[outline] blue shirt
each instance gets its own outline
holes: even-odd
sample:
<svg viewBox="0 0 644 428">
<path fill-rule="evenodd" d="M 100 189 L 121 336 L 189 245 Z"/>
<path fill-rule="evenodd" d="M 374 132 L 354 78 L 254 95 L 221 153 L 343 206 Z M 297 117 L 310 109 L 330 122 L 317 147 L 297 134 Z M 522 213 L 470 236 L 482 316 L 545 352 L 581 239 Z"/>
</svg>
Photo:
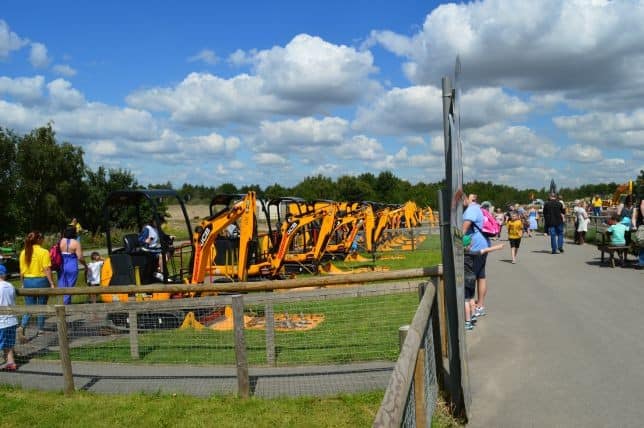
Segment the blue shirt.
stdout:
<svg viewBox="0 0 644 428">
<path fill-rule="evenodd" d="M 626 245 L 625 237 L 625 233 L 627 229 L 625 225 L 621 223 L 616 224 L 611 226 L 606 230 L 611 233 L 610 238 L 611 244 L 620 245 Z"/>
<path fill-rule="evenodd" d="M 474 227 L 473 224 L 466 233 L 468 235 L 472 235 L 472 245 L 469 252 L 475 253 L 489 247 L 489 243 L 486 237 L 482 234 L 481 230 L 483 226 L 484 217 L 480 205 L 474 203 L 470 203 L 463 214 L 463 221 L 469 220 L 478 227 Z"/>
</svg>

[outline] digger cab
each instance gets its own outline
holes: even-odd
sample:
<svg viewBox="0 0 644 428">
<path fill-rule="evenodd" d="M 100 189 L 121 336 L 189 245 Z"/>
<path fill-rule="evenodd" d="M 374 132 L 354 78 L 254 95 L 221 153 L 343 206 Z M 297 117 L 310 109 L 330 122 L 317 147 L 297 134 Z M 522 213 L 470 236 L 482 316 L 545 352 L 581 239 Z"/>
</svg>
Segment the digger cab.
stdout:
<svg viewBox="0 0 644 428">
<path fill-rule="evenodd" d="M 191 228 L 189 218 L 183 201 L 175 191 L 170 189 L 117 190 L 109 194 L 103 208 L 105 239 L 112 272 L 108 285 L 150 284 L 155 282 L 172 283 L 182 283 L 192 265 L 193 250 L 192 243 L 179 245 L 174 242 L 174 237 L 164 229 L 165 206 L 179 204 L 184 219 L 179 219 L 181 225 L 185 223 L 187 236 L 191 236 Z M 149 224 L 153 225 L 158 232 L 158 242 L 153 248 L 140 239 L 141 231 Z"/>
</svg>

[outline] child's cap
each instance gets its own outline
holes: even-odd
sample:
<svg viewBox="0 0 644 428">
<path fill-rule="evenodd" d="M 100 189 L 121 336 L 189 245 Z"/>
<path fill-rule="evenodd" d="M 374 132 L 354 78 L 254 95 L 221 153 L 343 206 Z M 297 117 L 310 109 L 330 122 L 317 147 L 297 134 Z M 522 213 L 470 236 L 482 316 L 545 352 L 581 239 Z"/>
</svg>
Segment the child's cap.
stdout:
<svg viewBox="0 0 644 428">
<path fill-rule="evenodd" d="M 7 270 L 5 265 L 4 264 L 0 264 L 0 275 L 5 276 L 7 275 Z"/>
<path fill-rule="evenodd" d="M 471 244 L 472 236 L 469 234 L 463 236 L 463 245 L 464 247 L 468 247 Z"/>
</svg>

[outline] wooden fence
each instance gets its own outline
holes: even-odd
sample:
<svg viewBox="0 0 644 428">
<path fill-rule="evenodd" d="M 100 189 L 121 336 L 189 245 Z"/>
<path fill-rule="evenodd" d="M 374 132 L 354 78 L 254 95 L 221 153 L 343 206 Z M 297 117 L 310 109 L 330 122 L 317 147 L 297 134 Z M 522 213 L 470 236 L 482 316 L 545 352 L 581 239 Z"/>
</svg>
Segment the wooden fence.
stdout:
<svg viewBox="0 0 644 428">
<path fill-rule="evenodd" d="M 244 331 L 244 304 L 263 304 L 266 318 L 266 360 L 270 364 L 275 355 L 274 324 L 272 305 L 289 299 L 313 300 L 320 293 L 316 290 L 293 293 L 252 293 L 260 291 L 290 290 L 305 287 L 332 287 L 325 290 L 325 299 L 366 296 L 377 288 L 379 293 L 394 293 L 409 289 L 409 282 L 404 287 L 399 284 L 374 284 L 378 282 L 431 279 L 429 283 L 418 285 L 421 301 L 403 342 L 401 352 L 375 422 L 375 426 L 399 426 L 414 421 L 411 426 L 429 426 L 439 390 L 443 390 L 443 359 L 448 353 L 447 347 L 442 269 L 441 265 L 433 267 L 387 272 L 318 277 L 291 280 L 209 285 L 167 285 L 125 286 L 60 289 L 17 289 L 19 295 L 42 295 L 128 293 L 133 301 L 88 305 L 24 306 L 13 308 L 0 308 L 0 313 L 23 313 L 56 315 L 58 338 L 63 376 L 63 389 L 66 395 L 75 391 L 67 330 L 67 317 L 104 312 L 121 311 L 128 314 L 131 359 L 137 359 L 139 354 L 137 314 L 149 311 L 172 311 L 188 307 L 192 309 L 217 305 L 228 305 L 232 307 L 238 396 L 245 398 L 251 394 Z M 134 301 L 139 293 L 174 293 L 187 291 L 198 293 L 217 293 L 217 296 L 159 301 Z M 347 285 L 357 285 L 348 290 Z M 336 290 L 332 286 L 344 286 Z"/>
</svg>

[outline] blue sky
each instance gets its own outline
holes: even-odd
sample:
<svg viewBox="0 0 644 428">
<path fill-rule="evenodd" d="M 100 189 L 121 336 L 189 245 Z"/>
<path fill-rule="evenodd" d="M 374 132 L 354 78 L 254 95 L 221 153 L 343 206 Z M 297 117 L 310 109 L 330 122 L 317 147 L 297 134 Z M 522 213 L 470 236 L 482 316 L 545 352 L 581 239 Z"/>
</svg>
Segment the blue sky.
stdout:
<svg viewBox="0 0 644 428">
<path fill-rule="evenodd" d="M 452 75 L 456 54 L 462 59 L 462 128 L 465 181 L 486 180 L 521 187 L 547 187 L 551 179 L 564 186 L 632 179 L 644 168 L 644 34 L 644 4 L 640 1 L 581 0 L 525 2 L 502 0 L 461 3 L 368 1 L 108 2 L 55 2 L 5 0 L 0 11 L 0 126 L 23 133 L 51 121 L 60 139 L 83 147 L 88 165 L 131 169 L 141 184 L 166 182 L 217 185 L 224 183 L 292 186 L 309 175 L 342 176 L 387 170 L 414 183 L 439 181 L 444 174 L 440 86 L 442 75 Z"/>
</svg>

